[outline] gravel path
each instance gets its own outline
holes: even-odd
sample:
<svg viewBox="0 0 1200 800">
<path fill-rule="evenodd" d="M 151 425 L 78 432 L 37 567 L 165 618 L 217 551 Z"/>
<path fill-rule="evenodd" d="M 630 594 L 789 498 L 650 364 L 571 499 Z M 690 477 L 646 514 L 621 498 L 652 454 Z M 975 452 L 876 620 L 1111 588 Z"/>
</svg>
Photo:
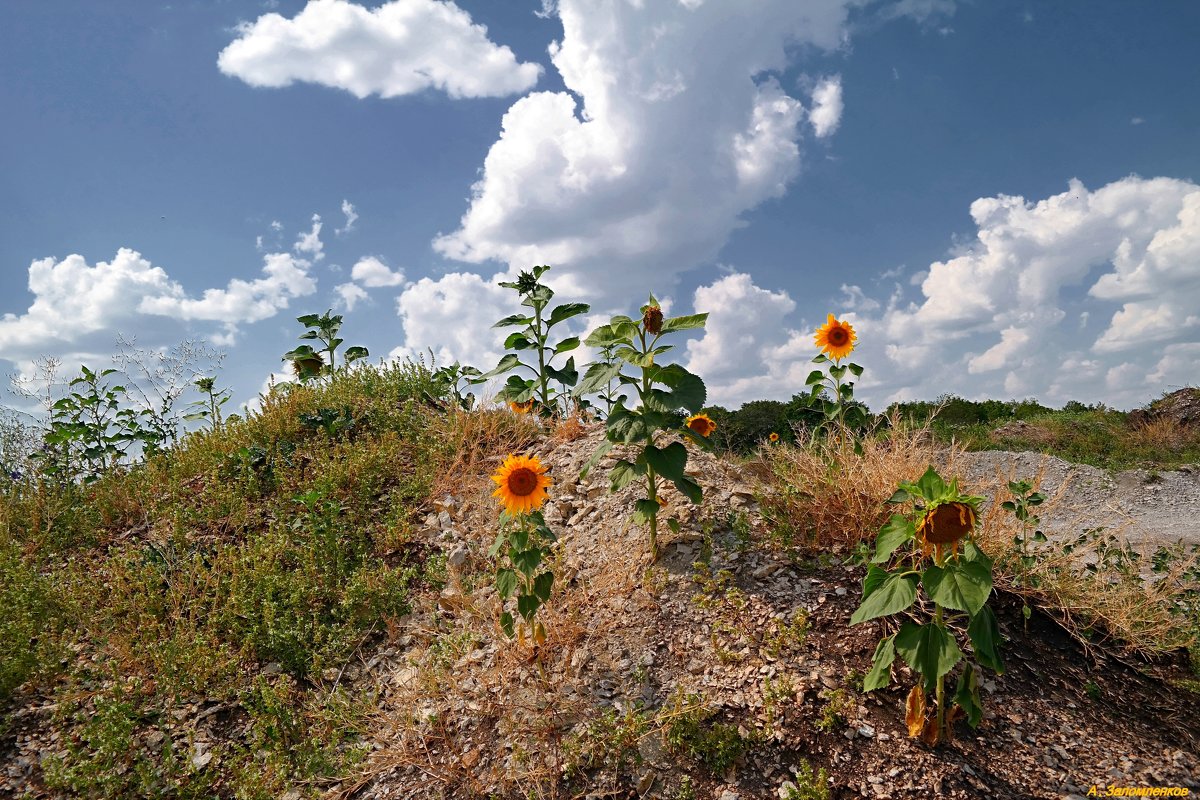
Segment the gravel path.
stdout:
<svg viewBox="0 0 1200 800">
<path fill-rule="evenodd" d="M 1128 470 L 1114 474 L 1091 466 L 1072 463 L 1052 456 L 1027 452 L 981 451 L 963 454 L 955 463 L 954 471 L 962 475 L 965 486 L 984 495 L 986 488 L 1011 479 L 1032 478 L 1041 474 L 1041 490 L 1050 500 L 1039 509 L 1043 530 L 1051 537 L 1072 535 L 1100 526 L 1120 533 L 1132 544 L 1140 549 L 1183 540 L 1185 544 L 1200 544 L 1200 465 L 1169 471 Z"/>
</svg>

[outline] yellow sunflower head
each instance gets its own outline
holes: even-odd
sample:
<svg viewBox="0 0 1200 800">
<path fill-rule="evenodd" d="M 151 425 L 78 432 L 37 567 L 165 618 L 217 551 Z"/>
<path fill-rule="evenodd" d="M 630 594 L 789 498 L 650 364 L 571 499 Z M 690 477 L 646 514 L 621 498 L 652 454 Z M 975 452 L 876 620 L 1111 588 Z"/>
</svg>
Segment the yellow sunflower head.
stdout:
<svg viewBox="0 0 1200 800">
<path fill-rule="evenodd" d="M 661 333 L 664 319 L 662 309 L 656 305 L 652 305 L 647 307 L 644 313 L 643 320 L 644 327 L 647 332 L 654 335 Z"/>
<path fill-rule="evenodd" d="M 512 411 L 518 414 L 525 414 L 530 412 L 534 405 L 534 401 L 531 397 L 528 401 L 520 402 L 510 401 L 508 405 Z"/>
<path fill-rule="evenodd" d="M 492 496 L 498 498 L 508 513 L 513 515 L 527 513 L 539 509 L 547 499 L 546 488 L 551 485 L 552 479 L 545 474 L 546 468 L 536 456 L 509 455 L 491 479 L 498 485 Z"/>
<path fill-rule="evenodd" d="M 689 417 L 686 421 L 686 427 L 701 436 L 705 438 L 709 437 L 717 428 L 717 424 L 705 414 L 701 413 Z"/>
<path fill-rule="evenodd" d="M 972 506 L 964 502 L 953 501 L 938 504 L 927 510 L 917 528 L 918 533 L 927 545 L 940 545 L 953 544 L 968 536 L 974 529 L 977 522 L 977 513 Z"/>
<path fill-rule="evenodd" d="M 847 322 L 837 320 L 833 314 L 829 314 L 827 322 L 815 330 L 815 343 L 819 349 L 831 358 L 836 360 L 848 356 L 856 345 L 857 337 L 852 326 Z"/>
<path fill-rule="evenodd" d="M 778 433 L 772 432 L 769 436 L 769 441 L 773 444 L 778 442 L 780 438 Z"/>
</svg>

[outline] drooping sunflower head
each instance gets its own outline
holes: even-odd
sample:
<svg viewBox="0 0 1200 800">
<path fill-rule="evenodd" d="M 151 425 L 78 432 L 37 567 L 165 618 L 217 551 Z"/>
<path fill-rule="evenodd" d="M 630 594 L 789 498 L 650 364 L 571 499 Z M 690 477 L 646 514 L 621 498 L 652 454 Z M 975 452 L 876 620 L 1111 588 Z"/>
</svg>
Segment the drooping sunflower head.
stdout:
<svg viewBox="0 0 1200 800">
<path fill-rule="evenodd" d="M 840 359 L 848 356 L 856 344 L 857 336 L 852 326 L 847 322 L 837 320 L 833 314 L 829 314 L 825 324 L 817 328 L 814 337 L 815 343 L 819 349 L 833 359 Z"/>
<path fill-rule="evenodd" d="M 701 413 L 689 417 L 686 421 L 686 427 L 702 437 L 707 438 L 717 429 L 717 425 L 707 414 Z"/>
<path fill-rule="evenodd" d="M 513 515 L 528 513 L 541 507 L 547 499 L 546 488 L 552 484 L 552 479 L 546 475 L 546 468 L 536 456 L 509 455 L 491 478 L 497 485 L 497 489 L 493 491 L 493 496 L 498 498 L 508 513 Z"/>
<path fill-rule="evenodd" d="M 663 324 L 663 313 L 660 307 L 656 305 L 650 305 L 644 310 L 643 321 L 645 331 L 656 336 L 661 333 Z"/>
<path fill-rule="evenodd" d="M 772 432 L 769 436 L 769 441 L 773 444 L 777 443 L 780 438 L 778 433 Z"/>
<path fill-rule="evenodd" d="M 292 362 L 293 371 L 297 377 L 303 378 L 320 374 L 325 366 L 324 361 L 320 353 L 314 353 L 294 359 Z"/>
<path fill-rule="evenodd" d="M 535 401 L 531 398 L 523 402 L 510 401 L 508 404 L 512 411 L 518 414 L 528 414 L 532 409 Z"/>
<path fill-rule="evenodd" d="M 918 534 L 927 545 L 941 545 L 952 544 L 966 538 L 974 529 L 978 519 L 976 510 L 966 502 L 953 501 L 935 504 L 925 512 L 917 528 Z"/>
</svg>

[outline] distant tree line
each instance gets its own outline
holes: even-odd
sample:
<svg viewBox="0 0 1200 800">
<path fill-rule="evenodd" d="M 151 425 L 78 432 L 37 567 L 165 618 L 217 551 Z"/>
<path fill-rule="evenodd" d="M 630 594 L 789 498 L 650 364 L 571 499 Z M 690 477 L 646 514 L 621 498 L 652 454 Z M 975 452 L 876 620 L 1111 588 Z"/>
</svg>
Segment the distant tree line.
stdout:
<svg viewBox="0 0 1200 800">
<path fill-rule="evenodd" d="M 811 407 L 808 394 L 796 394 L 789 401 L 761 400 L 750 401 L 733 411 L 720 406 L 709 406 L 703 410 L 719 426 L 711 438 L 717 448 L 730 452 L 746 454 L 768 441 L 771 433 L 777 433 L 781 441 L 795 442 L 798 435 L 814 428 L 824 420 L 820 412 Z M 886 425 L 893 415 L 906 422 L 921 425 L 937 412 L 934 425 L 938 429 L 957 428 L 979 425 L 992 426 L 1015 420 L 1026 420 L 1058 412 L 1072 414 L 1110 411 L 1103 403 L 1087 404 L 1074 400 L 1067 402 L 1060 411 L 1041 404 L 1034 399 L 971 401 L 955 395 L 945 394 L 932 401 L 914 401 L 893 403 L 877 416 L 871 416 L 875 424 Z"/>
</svg>

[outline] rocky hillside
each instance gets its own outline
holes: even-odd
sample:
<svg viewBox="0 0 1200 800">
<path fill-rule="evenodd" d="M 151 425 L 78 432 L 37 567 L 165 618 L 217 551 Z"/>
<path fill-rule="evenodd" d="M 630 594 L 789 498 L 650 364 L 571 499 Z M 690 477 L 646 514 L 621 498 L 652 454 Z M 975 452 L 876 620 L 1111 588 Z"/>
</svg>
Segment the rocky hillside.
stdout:
<svg viewBox="0 0 1200 800">
<path fill-rule="evenodd" d="M 381 691 L 373 751 L 360 781 L 340 788 L 337 796 L 363 798 L 538 797 L 781 798 L 1083 797 L 1092 785 L 1200 787 L 1200 704 L 1195 693 L 1172 686 L 1189 675 L 1177 658 L 1152 663 L 1106 648 L 1084 646 L 1043 613 L 1023 620 L 1019 601 L 1005 594 L 998 602 L 1008 671 L 985 682 L 985 720 L 977 730 L 962 727 L 955 743 L 933 750 L 907 737 L 903 710 L 908 668 L 898 667 L 893 688 L 864 695 L 859 689 L 880 633 L 878 624 L 847 626 L 860 597 L 861 568 L 843 566 L 836 557 L 797 561 L 773 547 L 756 498 L 765 489 L 743 467 L 704 456 L 694 460 L 691 471 L 705 488 L 705 505 L 697 512 L 680 496 L 668 494 L 668 505 L 686 521 L 653 565 L 644 552 L 645 531 L 627 522 L 634 489 L 610 495 L 601 469 L 579 482 L 579 469 L 601 440 L 597 430 L 575 441 L 539 447 L 557 482 L 545 517 L 562 536 L 561 584 L 547 615 L 549 640 L 537 650 L 506 641 L 497 629 L 498 604 L 485 555 L 497 513 L 480 474 L 475 494 L 446 498 L 426 520 L 424 534 L 449 552 L 455 577 L 435 608 L 404 621 L 394 643 L 366 665 L 358 679 L 377 681 Z"/>
</svg>

